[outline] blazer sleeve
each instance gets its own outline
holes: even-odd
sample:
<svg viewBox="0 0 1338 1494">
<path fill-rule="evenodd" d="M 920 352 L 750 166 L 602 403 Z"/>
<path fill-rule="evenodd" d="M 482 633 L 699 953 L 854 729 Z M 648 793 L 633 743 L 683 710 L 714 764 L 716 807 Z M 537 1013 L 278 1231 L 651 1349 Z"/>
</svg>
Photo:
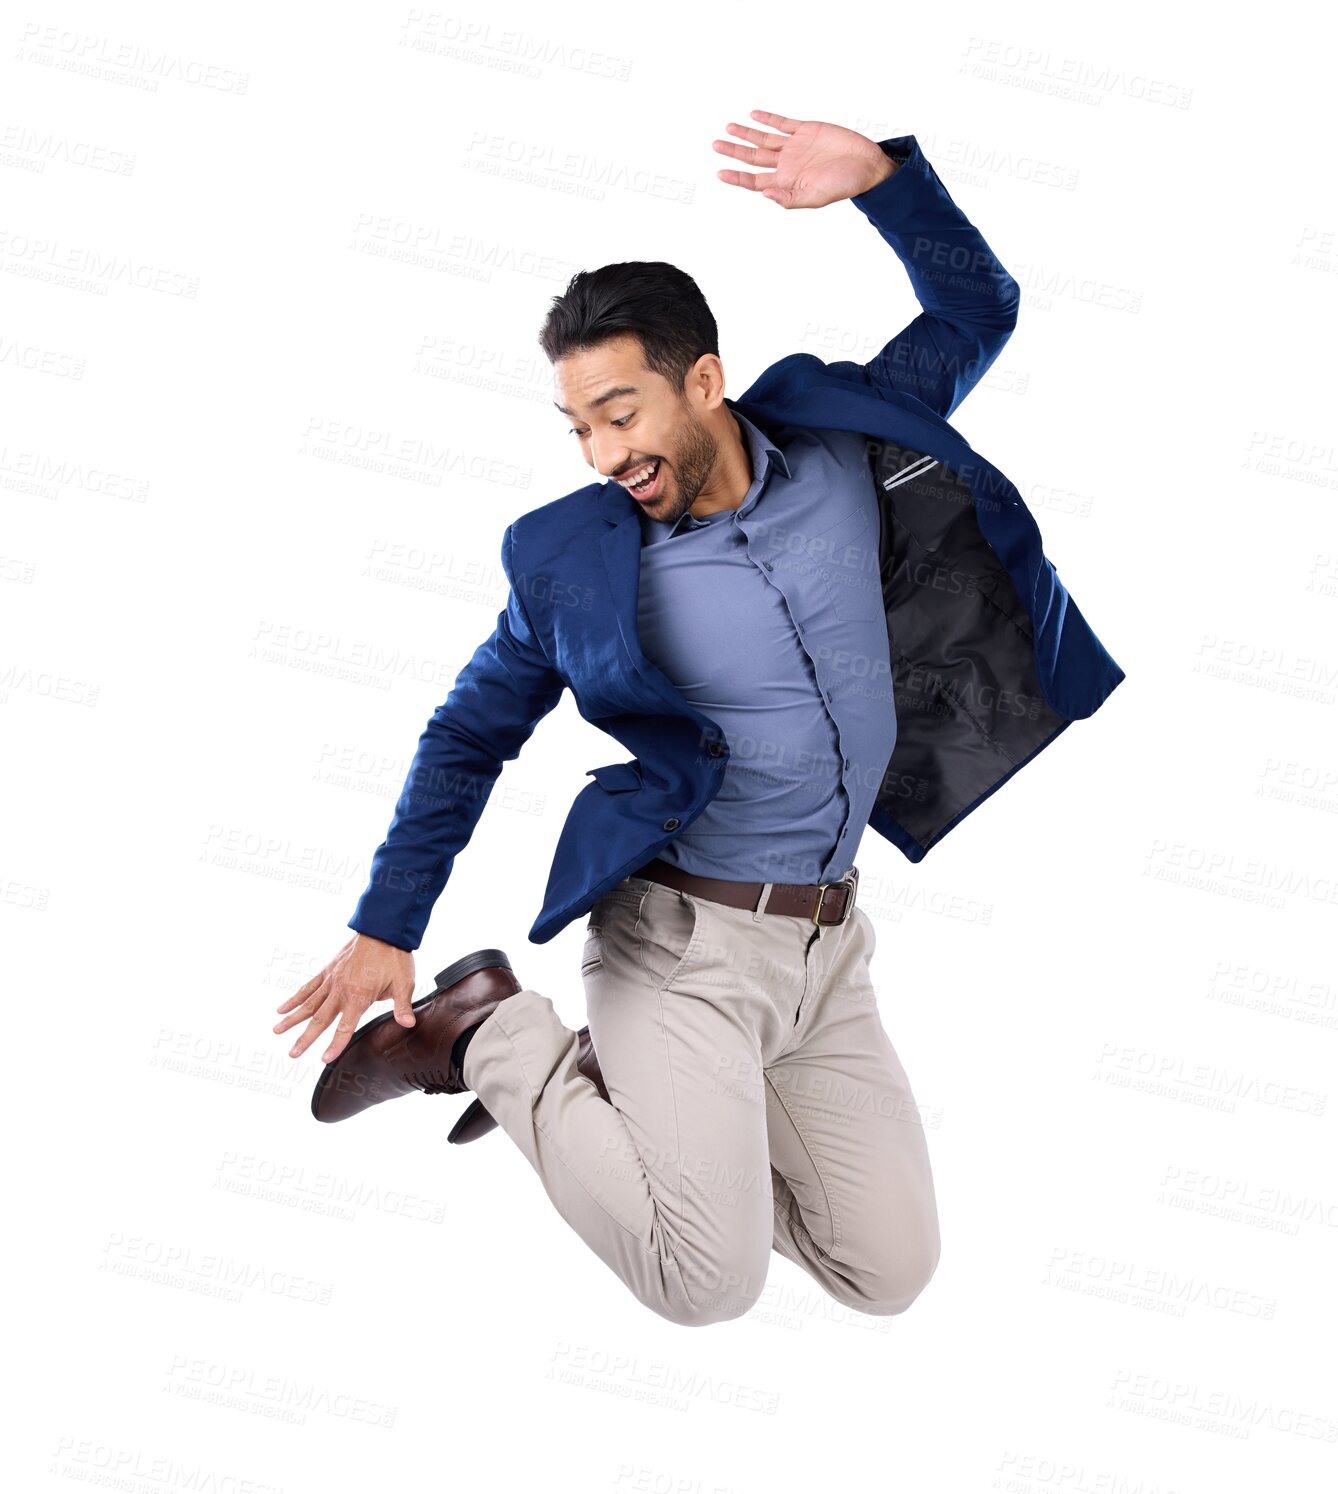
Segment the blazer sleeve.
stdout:
<svg viewBox="0 0 1338 1494">
<path fill-rule="evenodd" d="M 961 403 L 999 354 L 1016 324 L 1021 289 L 971 222 L 955 204 L 912 134 L 878 142 L 886 155 L 902 164 L 876 186 L 849 199 L 869 220 L 903 263 L 922 311 L 891 339 L 867 365 L 845 362 L 826 365 L 833 374 L 865 383 L 876 391 L 910 394 L 945 419 Z"/>
<path fill-rule="evenodd" d="M 478 647 L 459 674 L 445 702 L 436 709 L 423 731 L 386 836 L 372 857 L 369 882 L 347 927 L 411 951 L 420 945 L 434 904 L 448 880 L 456 856 L 469 841 L 505 761 L 515 758 L 540 721 L 558 702 L 567 681 L 555 671 L 529 621 L 514 572 L 512 524 L 504 533 L 501 560 L 511 591 L 491 636 Z"/>
</svg>

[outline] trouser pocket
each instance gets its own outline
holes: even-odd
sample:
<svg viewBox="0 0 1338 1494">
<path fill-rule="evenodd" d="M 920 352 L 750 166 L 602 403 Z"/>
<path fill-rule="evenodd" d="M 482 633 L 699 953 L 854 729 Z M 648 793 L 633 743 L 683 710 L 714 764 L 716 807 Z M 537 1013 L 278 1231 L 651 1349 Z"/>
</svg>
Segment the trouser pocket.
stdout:
<svg viewBox="0 0 1338 1494">
<path fill-rule="evenodd" d="M 625 882 L 611 889 L 596 900 L 589 913 L 581 969 L 583 975 L 593 974 L 604 966 L 607 941 L 611 931 L 621 935 L 635 925 L 641 905 L 646 893 Z"/>
<path fill-rule="evenodd" d="M 662 884 L 655 884 L 644 900 L 636 929 L 638 956 L 642 966 L 658 991 L 670 990 L 679 983 L 696 960 L 703 946 L 708 913 L 704 901 Z"/>
<path fill-rule="evenodd" d="M 584 976 L 591 974 L 603 966 L 603 928 L 594 924 L 587 926 L 587 934 L 582 956 L 581 973 Z"/>
</svg>

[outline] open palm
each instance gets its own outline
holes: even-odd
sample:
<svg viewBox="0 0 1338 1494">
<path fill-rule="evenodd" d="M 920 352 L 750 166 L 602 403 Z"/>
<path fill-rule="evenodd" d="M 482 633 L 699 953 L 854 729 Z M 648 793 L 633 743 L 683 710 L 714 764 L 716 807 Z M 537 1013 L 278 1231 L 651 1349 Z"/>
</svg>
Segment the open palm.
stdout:
<svg viewBox="0 0 1338 1494">
<path fill-rule="evenodd" d="M 758 192 L 786 208 L 816 208 L 854 196 L 871 187 L 891 169 L 891 163 L 876 141 L 832 123 L 798 120 L 761 110 L 751 110 L 750 117 L 784 133 L 776 134 L 730 122 L 726 130 L 751 143 L 745 146 L 724 138 L 713 141 L 713 149 L 764 171 L 757 174 L 723 169 L 717 173 L 723 182 Z"/>
</svg>

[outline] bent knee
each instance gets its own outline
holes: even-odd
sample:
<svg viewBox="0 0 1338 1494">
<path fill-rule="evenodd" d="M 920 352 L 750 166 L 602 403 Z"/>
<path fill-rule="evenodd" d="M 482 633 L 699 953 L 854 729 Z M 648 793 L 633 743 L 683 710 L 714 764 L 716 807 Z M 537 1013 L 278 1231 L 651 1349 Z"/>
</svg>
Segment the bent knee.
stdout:
<svg viewBox="0 0 1338 1494">
<path fill-rule="evenodd" d="M 675 1276 L 666 1278 L 666 1297 L 661 1303 L 652 1304 L 661 1315 L 683 1326 L 706 1326 L 739 1318 L 745 1315 L 754 1307 L 761 1296 L 766 1281 L 767 1259 L 765 1255 L 743 1270 L 692 1268 L 680 1257 L 677 1263 L 679 1270 Z"/>
<path fill-rule="evenodd" d="M 892 1315 L 905 1312 L 925 1289 L 935 1273 L 940 1257 L 940 1243 L 935 1230 L 920 1249 L 907 1249 L 891 1260 L 853 1274 L 848 1283 L 849 1291 L 841 1294 L 841 1300 L 854 1310 L 873 1315 Z"/>
<path fill-rule="evenodd" d="M 717 1324 L 742 1317 L 755 1305 L 756 1299 L 748 1300 L 735 1299 L 724 1302 L 704 1302 L 688 1303 L 680 1299 L 656 1309 L 668 1320 L 680 1326 L 701 1327 Z"/>
</svg>

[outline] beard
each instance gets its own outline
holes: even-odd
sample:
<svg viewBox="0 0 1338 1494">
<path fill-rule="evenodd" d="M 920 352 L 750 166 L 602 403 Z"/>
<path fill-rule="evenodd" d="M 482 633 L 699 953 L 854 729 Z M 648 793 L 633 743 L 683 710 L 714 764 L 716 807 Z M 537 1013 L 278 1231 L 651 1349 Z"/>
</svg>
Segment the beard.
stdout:
<svg viewBox="0 0 1338 1494">
<path fill-rule="evenodd" d="M 657 521 L 672 525 L 692 506 L 706 486 L 719 458 L 719 444 L 705 426 L 690 415 L 675 441 L 673 459 L 660 458 L 665 469 L 662 479 L 665 487 L 660 499 L 645 508 L 648 515 Z M 670 476 L 673 480 L 672 490 L 667 486 Z"/>
</svg>

